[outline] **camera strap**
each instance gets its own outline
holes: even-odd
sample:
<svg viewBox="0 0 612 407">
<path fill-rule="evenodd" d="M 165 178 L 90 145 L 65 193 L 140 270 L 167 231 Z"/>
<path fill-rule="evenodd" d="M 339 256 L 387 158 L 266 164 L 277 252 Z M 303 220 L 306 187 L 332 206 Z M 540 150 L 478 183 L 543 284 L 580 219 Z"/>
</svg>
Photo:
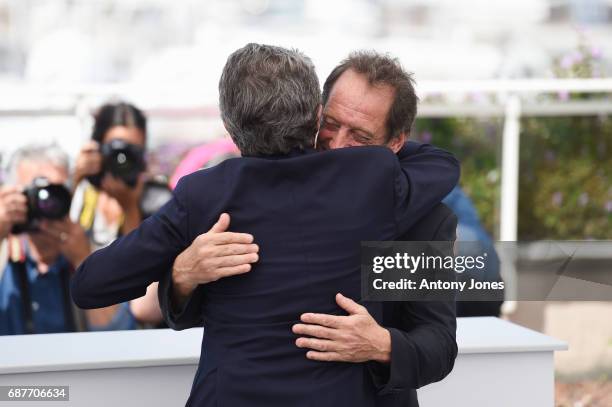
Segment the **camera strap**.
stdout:
<svg viewBox="0 0 612 407">
<path fill-rule="evenodd" d="M 22 243 L 19 238 L 10 235 L 9 240 L 9 260 L 10 262 L 14 280 L 18 286 L 22 305 L 22 314 L 24 326 L 24 330 L 26 334 L 31 334 L 35 333 L 35 329 L 33 321 L 32 300 L 31 302 L 30 285 L 28 280 L 25 256 L 25 252 Z"/>
<path fill-rule="evenodd" d="M 99 193 L 91 184 L 87 184 L 84 190 L 83 195 L 83 201 L 81 210 L 79 214 L 79 224 L 88 232 L 92 230 L 93 226 Z"/>
<path fill-rule="evenodd" d="M 12 269 L 15 280 L 18 284 L 20 292 L 20 296 L 22 304 L 22 310 L 25 334 L 31 334 L 35 333 L 33 318 L 32 304 L 30 294 L 30 290 L 25 263 L 20 262 L 18 263 L 12 263 Z"/>
<path fill-rule="evenodd" d="M 22 311 L 25 333 L 30 334 L 36 333 L 33 318 L 33 312 L 30 285 L 28 278 L 24 243 L 17 237 L 12 236 L 9 238 L 10 246 L 9 248 L 10 254 L 9 260 L 12 266 L 13 277 L 19 288 L 22 306 Z M 68 267 L 62 267 L 59 272 L 64 319 L 66 326 L 68 332 L 76 332 L 76 327 L 75 316 L 72 301 L 70 295 L 70 278 L 72 270 Z"/>
<path fill-rule="evenodd" d="M 73 304 L 70 295 L 70 277 L 73 271 L 70 265 L 70 269 L 66 267 L 62 267 L 60 271 L 60 277 L 62 288 L 63 309 L 64 313 L 64 317 L 66 324 L 68 332 L 76 332 L 76 326 L 75 317 L 73 311 Z"/>
</svg>

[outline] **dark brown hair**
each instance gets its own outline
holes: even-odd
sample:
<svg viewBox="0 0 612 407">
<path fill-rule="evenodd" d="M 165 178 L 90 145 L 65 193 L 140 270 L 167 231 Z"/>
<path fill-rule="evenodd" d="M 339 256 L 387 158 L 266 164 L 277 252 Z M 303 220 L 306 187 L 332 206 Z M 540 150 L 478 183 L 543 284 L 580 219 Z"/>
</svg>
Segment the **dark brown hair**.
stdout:
<svg viewBox="0 0 612 407">
<path fill-rule="evenodd" d="M 107 131 L 116 126 L 134 127 L 140 130 L 144 136 L 146 142 L 147 130 L 147 120 L 145 114 L 135 106 L 124 102 L 109 103 L 100 107 L 94 116 L 94 125 L 92 135 L 92 139 L 102 144 Z"/>
</svg>

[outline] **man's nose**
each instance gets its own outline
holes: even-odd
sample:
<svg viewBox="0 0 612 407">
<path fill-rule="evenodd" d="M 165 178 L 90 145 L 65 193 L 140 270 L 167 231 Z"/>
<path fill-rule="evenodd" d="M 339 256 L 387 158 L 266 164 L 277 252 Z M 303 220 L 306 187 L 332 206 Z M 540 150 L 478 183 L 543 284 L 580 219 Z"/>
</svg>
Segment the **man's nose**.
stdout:
<svg viewBox="0 0 612 407">
<path fill-rule="evenodd" d="M 329 147 L 332 149 L 347 147 L 349 144 L 349 137 L 347 129 L 341 128 L 332 138 L 329 143 Z"/>
</svg>

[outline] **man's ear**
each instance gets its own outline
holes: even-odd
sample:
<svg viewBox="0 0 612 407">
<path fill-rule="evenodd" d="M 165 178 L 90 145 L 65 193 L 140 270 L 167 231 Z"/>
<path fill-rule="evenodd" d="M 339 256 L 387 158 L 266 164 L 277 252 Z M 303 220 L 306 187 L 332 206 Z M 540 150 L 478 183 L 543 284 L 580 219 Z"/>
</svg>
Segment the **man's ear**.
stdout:
<svg viewBox="0 0 612 407">
<path fill-rule="evenodd" d="M 407 138 L 407 134 L 403 132 L 398 135 L 398 136 L 391 139 L 387 144 L 387 145 L 394 153 L 398 153 L 399 151 L 403 146 Z"/>
<path fill-rule="evenodd" d="M 322 111 L 323 109 L 321 104 L 319 104 L 317 110 L 317 131 L 315 135 L 313 148 L 317 150 L 318 144 L 318 140 L 321 123 L 322 115 Z"/>
</svg>

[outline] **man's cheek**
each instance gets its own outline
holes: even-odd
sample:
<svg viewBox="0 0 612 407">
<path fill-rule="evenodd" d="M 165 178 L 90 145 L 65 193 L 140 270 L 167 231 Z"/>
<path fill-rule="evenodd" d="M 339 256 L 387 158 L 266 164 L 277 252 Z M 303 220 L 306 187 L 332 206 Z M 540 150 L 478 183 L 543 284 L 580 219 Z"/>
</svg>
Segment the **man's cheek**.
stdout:
<svg viewBox="0 0 612 407">
<path fill-rule="evenodd" d="M 330 148 L 329 144 L 333 137 L 330 133 L 331 132 L 321 129 L 319 133 L 318 141 L 318 145 L 319 149 L 321 149 L 325 150 Z"/>
</svg>

